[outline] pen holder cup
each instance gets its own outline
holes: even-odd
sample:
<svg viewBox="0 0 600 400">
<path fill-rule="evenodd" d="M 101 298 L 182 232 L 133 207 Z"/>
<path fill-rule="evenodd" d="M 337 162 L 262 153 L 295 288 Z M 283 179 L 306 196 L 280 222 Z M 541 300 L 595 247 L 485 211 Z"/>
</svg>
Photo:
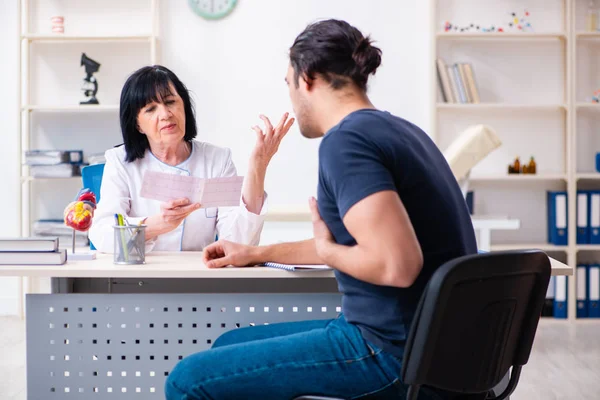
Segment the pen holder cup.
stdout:
<svg viewBox="0 0 600 400">
<path fill-rule="evenodd" d="M 113 226 L 114 232 L 114 264 L 145 264 L 145 231 L 146 225 L 140 225 L 138 226 Z"/>
</svg>

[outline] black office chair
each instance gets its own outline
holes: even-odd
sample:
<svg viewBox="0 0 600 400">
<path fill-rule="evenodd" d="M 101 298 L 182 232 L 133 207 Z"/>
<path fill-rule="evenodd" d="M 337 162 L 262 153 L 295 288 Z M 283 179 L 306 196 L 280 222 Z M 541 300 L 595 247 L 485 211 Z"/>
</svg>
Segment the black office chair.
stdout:
<svg viewBox="0 0 600 400">
<path fill-rule="evenodd" d="M 516 388 L 522 367 L 528 361 L 550 278 L 551 272 L 550 262 L 546 254 L 537 250 L 516 251 L 495 252 L 466 256 L 447 262 L 434 273 L 419 302 L 405 348 L 402 372 L 402 381 L 409 386 L 407 400 L 416 400 L 421 386 L 458 393 L 456 398 L 506 399 Z M 512 366 L 510 380 L 505 390 L 495 397 L 492 391 L 509 372 Z M 344 400 L 327 397 L 302 396 L 294 400 Z"/>
</svg>

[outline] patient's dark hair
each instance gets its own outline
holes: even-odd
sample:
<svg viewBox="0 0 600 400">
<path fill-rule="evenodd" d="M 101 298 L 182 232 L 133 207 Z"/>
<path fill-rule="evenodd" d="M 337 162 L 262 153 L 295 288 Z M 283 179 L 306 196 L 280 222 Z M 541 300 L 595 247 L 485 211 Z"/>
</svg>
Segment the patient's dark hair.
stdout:
<svg viewBox="0 0 600 400">
<path fill-rule="evenodd" d="M 172 71 L 161 65 L 154 65 L 140 68 L 128 77 L 122 90 L 120 100 L 120 124 L 126 152 L 126 161 L 131 162 L 144 157 L 145 152 L 149 147 L 147 136 L 138 131 L 137 117 L 140 110 L 146 105 L 152 102 L 161 103 L 167 96 L 172 94 L 169 86 L 171 82 L 177 93 L 183 100 L 186 121 L 184 140 L 190 142 L 197 134 L 196 122 L 194 112 L 194 107 L 187 88 Z"/>
<path fill-rule="evenodd" d="M 371 44 L 370 38 L 365 36 L 357 29 L 344 21 L 330 19 L 310 24 L 302 33 L 298 35 L 290 49 L 290 62 L 295 72 L 295 83 L 298 87 L 298 79 L 302 75 L 309 79 L 314 79 L 317 73 L 335 89 L 340 89 L 352 82 L 362 90 L 366 91 L 369 74 L 374 74 L 381 63 L 381 50 Z"/>
</svg>

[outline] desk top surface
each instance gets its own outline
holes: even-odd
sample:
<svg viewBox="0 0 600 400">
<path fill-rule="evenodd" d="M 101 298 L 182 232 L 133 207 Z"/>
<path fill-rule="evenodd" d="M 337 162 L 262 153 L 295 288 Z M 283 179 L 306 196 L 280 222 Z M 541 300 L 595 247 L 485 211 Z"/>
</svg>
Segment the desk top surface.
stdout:
<svg viewBox="0 0 600 400">
<path fill-rule="evenodd" d="M 63 265 L 0 265 L 0 276 L 76 277 L 100 278 L 104 277 L 123 278 L 330 278 L 334 276 L 332 270 L 314 270 L 293 272 L 267 267 L 253 267 L 237 268 L 231 267 L 215 269 L 209 269 L 202 263 L 202 252 L 153 252 L 146 255 L 146 264 L 140 265 L 114 265 L 112 254 L 106 254 L 98 253 L 96 260 L 72 260 Z M 567 265 L 550 257 L 552 269 L 552 275 L 573 275 L 573 270 Z"/>
<path fill-rule="evenodd" d="M 268 278 L 313 277 L 321 278 L 334 276 L 331 270 L 316 270 L 293 272 L 267 267 L 248 267 L 240 268 L 230 267 L 214 269 L 207 268 L 202 261 L 202 252 L 184 252 L 153 252 L 146 254 L 145 264 L 127 265 L 113 264 L 113 254 L 96 253 L 96 260 L 69 260 L 63 265 L 0 265 L 0 276 L 32 276 L 65 277 L 160 278 Z"/>
</svg>

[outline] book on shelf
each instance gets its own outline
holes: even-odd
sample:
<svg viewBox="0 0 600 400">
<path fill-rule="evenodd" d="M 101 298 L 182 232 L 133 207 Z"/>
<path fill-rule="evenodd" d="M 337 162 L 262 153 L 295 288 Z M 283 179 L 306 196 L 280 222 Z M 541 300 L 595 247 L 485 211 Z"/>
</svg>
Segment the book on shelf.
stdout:
<svg viewBox="0 0 600 400">
<path fill-rule="evenodd" d="M 443 101 L 447 103 L 461 103 L 465 104 L 470 103 L 475 104 L 480 102 L 479 93 L 474 74 L 472 65 L 469 63 L 455 63 L 451 65 L 447 65 L 443 59 L 439 58 L 436 61 L 436 65 L 438 80 L 438 86 L 442 95 Z"/>
<path fill-rule="evenodd" d="M 88 165 L 104 164 L 106 163 L 105 154 L 103 153 L 96 153 L 88 155 Z"/>
<path fill-rule="evenodd" d="M 59 250 L 59 241 L 58 237 L 29 237 L 27 238 L 0 238 L 0 253 L 5 252 L 51 252 Z"/>
<path fill-rule="evenodd" d="M 30 166 L 30 176 L 37 178 L 66 178 L 70 177 L 81 176 L 81 169 L 82 165 L 78 164 L 62 163 L 63 164 L 49 165 L 34 165 Z"/>
<path fill-rule="evenodd" d="M 25 165 L 46 165 L 69 164 L 81 164 L 83 161 L 83 150 L 41 150 L 29 150 L 25 152 Z"/>
<path fill-rule="evenodd" d="M 41 238 L 54 237 L 59 237 L 59 247 L 66 247 L 70 248 L 72 244 L 72 239 L 73 229 L 65 225 L 63 220 L 55 219 L 43 219 L 35 221 L 32 225 L 32 232 L 33 236 Z M 84 247 L 89 245 L 88 232 L 75 231 L 75 243 L 77 247 Z"/>
</svg>

